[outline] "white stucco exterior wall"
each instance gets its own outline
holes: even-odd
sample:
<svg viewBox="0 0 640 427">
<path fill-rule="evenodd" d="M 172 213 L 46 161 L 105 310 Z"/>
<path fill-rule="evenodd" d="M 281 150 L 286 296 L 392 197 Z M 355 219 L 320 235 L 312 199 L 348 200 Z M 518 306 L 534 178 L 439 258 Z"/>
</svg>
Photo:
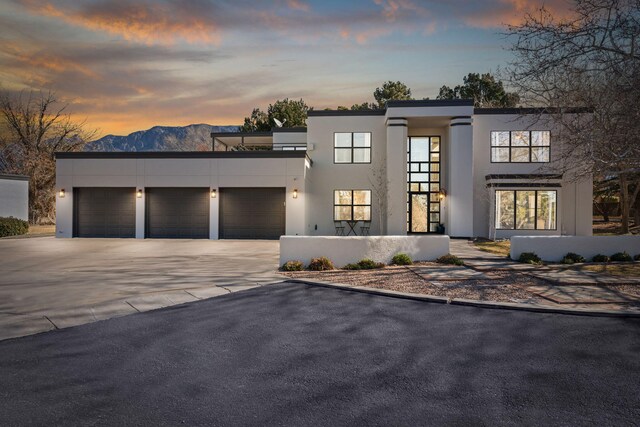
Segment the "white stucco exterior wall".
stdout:
<svg viewBox="0 0 640 427">
<path fill-rule="evenodd" d="M 98 159 L 84 158 L 62 158 L 57 160 L 57 189 L 65 188 L 65 198 L 56 197 L 57 216 L 56 233 L 57 237 L 73 237 L 73 187 L 130 187 L 143 190 L 143 198 L 136 198 L 136 238 L 144 238 L 145 210 L 145 188 L 160 187 L 201 187 L 217 190 L 217 198 L 211 198 L 210 207 L 210 239 L 218 239 L 219 209 L 219 188 L 246 187 L 280 187 L 286 190 L 286 233 L 293 235 L 305 235 L 305 175 L 312 164 L 304 157 L 286 158 L 146 158 L 143 154 L 140 158 L 102 158 Z M 293 199 L 293 189 L 298 189 L 298 199 Z"/>
<path fill-rule="evenodd" d="M 29 187 L 29 182 L 28 177 L 16 175 L 0 175 L 0 217 L 12 217 L 28 221 L 28 209 Z"/>
</svg>

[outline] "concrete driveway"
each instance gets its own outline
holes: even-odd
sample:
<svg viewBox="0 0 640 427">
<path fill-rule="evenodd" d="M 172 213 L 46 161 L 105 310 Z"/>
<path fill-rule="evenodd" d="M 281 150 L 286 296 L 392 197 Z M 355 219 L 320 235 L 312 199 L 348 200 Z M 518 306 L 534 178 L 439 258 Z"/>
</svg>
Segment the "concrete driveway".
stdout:
<svg viewBox="0 0 640 427">
<path fill-rule="evenodd" d="M 147 240 L 125 239 L 56 239 L 52 237 L 23 239 L 0 239 L 0 339 L 26 335 L 154 309 L 211 297 L 249 288 L 282 279 L 275 271 L 278 266 L 278 241 Z"/>
</svg>

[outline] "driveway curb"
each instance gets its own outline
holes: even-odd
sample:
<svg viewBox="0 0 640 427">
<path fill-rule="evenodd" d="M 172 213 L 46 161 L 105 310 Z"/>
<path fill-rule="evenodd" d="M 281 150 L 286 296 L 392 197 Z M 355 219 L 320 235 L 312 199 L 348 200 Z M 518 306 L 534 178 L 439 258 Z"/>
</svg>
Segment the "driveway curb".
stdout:
<svg viewBox="0 0 640 427">
<path fill-rule="evenodd" d="M 343 284 L 303 279 L 292 279 L 294 278 L 283 281 L 338 289 L 362 293 L 413 300 L 464 306 L 471 306 L 480 308 L 510 310 L 527 311 L 532 312 L 599 317 L 632 318 L 640 318 L 640 313 L 624 311 L 596 310 L 569 308 L 560 308 L 519 303 L 495 302 L 483 301 L 457 298 L 451 299 L 444 297 L 422 294 L 415 294 L 365 287 L 356 287 Z"/>
</svg>

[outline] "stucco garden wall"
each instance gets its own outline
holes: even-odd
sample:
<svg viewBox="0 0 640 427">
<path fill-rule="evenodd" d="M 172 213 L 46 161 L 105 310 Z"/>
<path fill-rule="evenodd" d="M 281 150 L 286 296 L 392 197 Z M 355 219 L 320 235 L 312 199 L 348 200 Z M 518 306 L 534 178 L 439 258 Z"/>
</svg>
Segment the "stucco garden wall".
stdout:
<svg viewBox="0 0 640 427">
<path fill-rule="evenodd" d="M 568 253 L 571 252 L 584 256 L 587 260 L 598 254 L 609 255 L 616 253 L 625 251 L 632 256 L 640 253 L 640 236 L 516 236 L 511 238 L 511 244 L 510 255 L 512 259 L 518 259 L 521 253 L 526 252 L 535 252 L 543 261 L 558 262 Z"/>
<path fill-rule="evenodd" d="M 324 256 L 332 260 L 336 267 L 342 267 L 349 263 L 353 263 L 366 258 L 378 262 L 389 263 L 394 255 L 398 253 L 406 253 L 414 260 L 426 261 L 435 259 L 449 253 L 449 237 L 440 235 L 436 236 L 427 236 L 351 236 L 347 237 L 339 236 L 281 236 L 280 241 L 280 264 L 293 260 L 302 261 L 306 266 L 312 258 Z"/>
</svg>

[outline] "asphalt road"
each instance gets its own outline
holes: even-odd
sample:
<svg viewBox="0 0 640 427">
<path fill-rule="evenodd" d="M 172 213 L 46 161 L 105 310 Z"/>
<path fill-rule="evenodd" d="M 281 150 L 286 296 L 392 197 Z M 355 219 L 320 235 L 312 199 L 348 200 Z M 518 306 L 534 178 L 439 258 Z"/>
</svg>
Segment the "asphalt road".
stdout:
<svg viewBox="0 0 640 427">
<path fill-rule="evenodd" d="M 296 284 L 280 284 L 53 332 L 0 342 L 0 425 L 488 425 L 632 425 L 640 420 L 640 320 L 600 318 L 483 309 L 419 302 Z"/>
</svg>

